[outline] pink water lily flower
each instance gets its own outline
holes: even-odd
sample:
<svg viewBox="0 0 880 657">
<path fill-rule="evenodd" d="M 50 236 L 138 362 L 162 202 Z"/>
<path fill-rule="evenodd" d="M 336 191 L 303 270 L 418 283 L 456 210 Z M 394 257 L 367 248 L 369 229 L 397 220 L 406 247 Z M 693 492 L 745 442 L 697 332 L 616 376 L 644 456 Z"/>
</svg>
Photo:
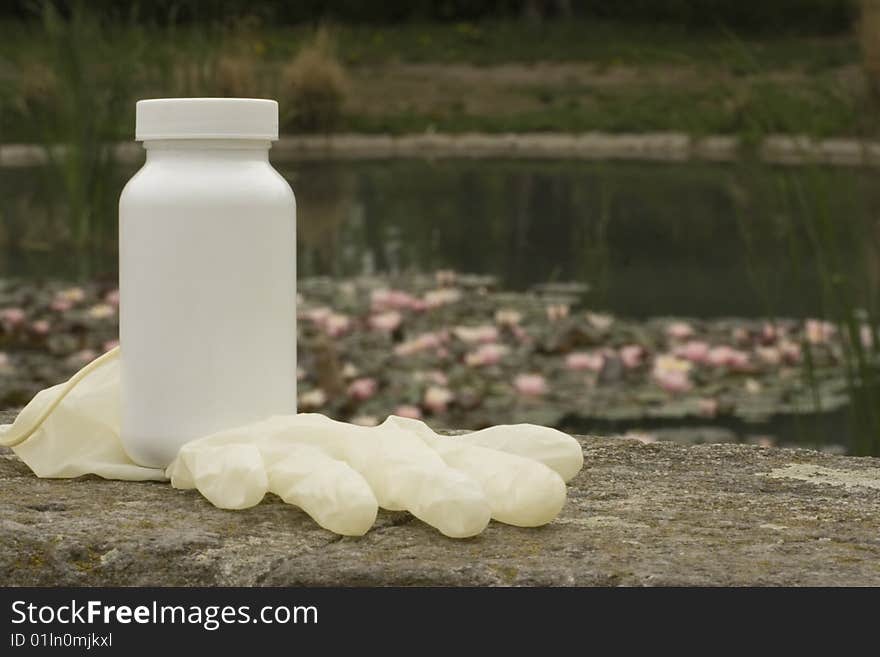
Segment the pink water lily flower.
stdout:
<svg viewBox="0 0 880 657">
<path fill-rule="evenodd" d="M 744 351 L 734 350 L 730 354 L 727 361 L 727 367 L 735 371 L 750 371 L 752 367 L 750 355 Z"/>
<path fill-rule="evenodd" d="M 860 341 L 863 348 L 868 349 L 872 348 L 874 343 L 874 333 L 870 325 L 864 324 L 860 326 L 859 334 L 860 336 Z"/>
<path fill-rule="evenodd" d="M 334 312 L 327 316 L 322 323 L 323 331 L 330 337 L 338 337 L 348 332 L 351 327 L 351 320 L 346 315 Z"/>
<path fill-rule="evenodd" d="M 762 338 L 765 343 L 771 343 L 785 336 L 785 328 L 782 326 L 775 325 L 769 322 L 765 322 L 762 328 Z"/>
<path fill-rule="evenodd" d="M 639 367 L 642 365 L 645 354 L 644 348 L 640 345 L 624 345 L 619 351 L 619 356 L 625 368 L 630 369 L 634 369 Z"/>
<path fill-rule="evenodd" d="M 403 316 L 398 311 L 389 311 L 387 312 L 371 316 L 369 320 L 370 327 L 378 331 L 390 333 L 396 330 L 401 324 L 403 320 Z"/>
<path fill-rule="evenodd" d="M 106 319 L 112 317 L 116 314 L 116 309 L 115 307 L 105 303 L 101 303 L 93 306 L 88 309 L 88 316 L 94 319 Z"/>
<path fill-rule="evenodd" d="M 396 310 L 411 309 L 416 301 L 416 298 L 406 292 L 399 290 L 385 288 L 373 290 L 371 294 L 371 307 L 374 312 L 381 312 L 391 310 Z"/>
<path fill-rule="evenodd" d="M 73 309 L 74 303 L 66 298 L 56 297 L 50 304 L 50 309 L 55 312 L 63 313 Z"/>
<path fill-rule="evenodd" d="M 676 340 L 684 340 L 693 336 L 694 334 L 694 329 L 688 322 L 678 321 L 669 324 L 666 328 L 666 333 L 669 338 Z"/>
<path fill-rule="evenodd" d="M 0 321 L 7 330 L 14 329 L 23 326 L 27 318 L 26 312 L 22 308 L 16 307 L 11 307 L 0 310 Z"/>
<path fill-rule="evenodd" d="M 711 349 L 706 358 L 706 362 L 711 365 L 718 367 L 726 367 L 733 370 L 742 371 L 749 369 L 750 365 L 750 359 L 748 353 L 723 345 Z"/>
<path fill-rule="evenodd" d="M 495 314 L 495 321 L 498 325 L 511 327 L 518 326 L 522 318 L 522 313 L 512 309 L 498 309 Z"/>
<path fill-rule="evenodd" d="M 802 349 L 800 344 L 788 340 L 784 340 L 779 342 L 779 349 L 782 357 L 785 362 L 792 365 L 797 364 L 802 360 Z"/>
<path fill-rule="evenodd" d="M 681 393 L 689 391 L 694 387 L 687 372 L 685 371 L 663 371 L 654 373 L 654 378 L 660 387 L 668 392 L 675 393 Z"/>
<path fill-rule="evenodd" d="M 455 284 L 457 277 L 457 273 L 453 270 L 438 270 L 435 274 L 435 279 L 438 286 L 450 286 Z"/>
<path fill-rule="evenodd" d="M 378 387 L 377 381 L 374 378 L 368 377 L 356 379 L 349 384 L 348 389 L 348 395 L 352 398 L 359 401 L 364 401 L 372 397 L 376 394 Z"/>
<path fill-rule="evenodd" d="M 605 357 L 602 353 L 588 352 L 572 352 L 567 355 L 565 359 L 565 367 L 571 370 L 584 370 L 596 372 L 601 370 L 605 361 Z"/>
<path fill-rule="evenodd" d="M 428 371 L 416 371 L 412 373 L 413 380 L 417 383 L 422 383 L 427 382 L 442 387 L 448 386 L 448 378 L 445 373 L 439 370 L 432 370 Z"/>
<path fill-rule="evenodd" d="M 659 354 L 654 361 L 653 373 L 674 372 L 682 372 L 689 373 L 693 367 L 692 363 L 673 354 Z"/>
<path fill-rule="evenodd" d="M 528 397 L 536 397 L 544 395 L 548 391 L 548 386 L 545 378 L 538 374 L 520 374 L 514 380 L 514 387 L 520 395 Z"/>
<path fill-rule="evenodd" d="M 118 289 L 114 289 L 107 292 L 104 296 L 104 301 L 109 304 L 115 307 L 118 307 L 120 302 L 120 294 Z"/>
<path fill-rule="evenodd" d="M 453 334 L 460 340 L 466 343 L 491 343 L 497 341 L 499 337 L 498 329 L 492 325 L 481 325 L 479 326 L 458 326 L 453 329 Z"/>
<path fill-rule="evenodd" d="M 433 290 L 426 292 L 422 300 L 426 309 L 432 309 L 451 304 L 460 300 L 462 296 L 461 292 L 455 288 L 442 288 L 437 290 Z"/>
<path fill-rule="evenodd" d="M 652 377 L 662 389 L 672 393 L 678 393 L 690 391 L 693 386 L 690 379 L 691 363 L 674 355 L 662 354 L 655 359 Z"/>
<path fill-rule="evenodd" d="M 44 336 L 48 335 L 51 329 L 51 324 L 48 320 L 44 319 L 34 321 L 30 326 L 30 329 L 32 333 L 38 336 Z"/>
<path fill-rule="evenodd" d="M 705 363 L 709 354 L 710 350 L 709 344 L 703 341 L 691 340 L 674 348 L 673 353 L 677 356 L 694 363 Z"/>
<path fill-rule="evenodd" d="M 423 406 L 434 414 L 444 413 L 447 409 L 448 404 L 452 402 L 454 398 L 454 394 L 447 388 L 438 386 L 430 386 L 425 391 L 423 399 Z"/>
<path fill-rule="evenodd" d="M 422 415 L 421 411 L 418 407 L 411 405 L 400 405 L 394 410 L 394 414 L 401 417 L 415 419 L 421 419 Z"/>
<path fill-rule="evenodd" d="M 306 310 L 302 316 L 317 325 L 322 325 L 326 318 L 333 314 L 333 310 L 330 308 L 325 306 L 323 307 L 314 308 Z"/>
<path fill-rule="evenodd" d="M 397 345 L 394 349 L 394 353 L 399 356 L 405 357 L 430 349 L 438 349 L 445 341 L 447 336 L 441 332 L 431 332 L 421 334 L 412 339 Z"/>
<path fill-rule="evenodd" d="M 805 333 L 807 341 L 812 344 L 820 344 L 827 343 L 833 336 L 836 330 L 833 324 L 828 322 L 814 319 L 808 319 L 805 323 Z"/>
<path fill-rule="evenodd" d="M 470 367 L 478 367 L 492 365 L 499 363 L 509 350 L 506 346 L 493 343 L 481 345 L 475 350 L 465 355 L 465 364 Z"/>
<path fill-rule="evenodd" d="M 782 351 L 777 347 L 758 347 L 755 351 L 761 361 L 768 365 L 775 366 L 781 364 L 783 357 Z"/>
<path fill-rule="evenodd" d="M 299 397 L 298 404 L 300 410 L 311 410 L 321 408 L 326 403 L 327 399 L 326 395 L 323 390 L 318 388 L 304 393 Z"/>
<path fill-rule="evenodd" d="M 551 304 L 546 306 L 546 314 L 548 319 L 552 322 L 564 319 L 568 317 L 570 312 L 570 306 L 567 304 L 561 303 L 559 304 Z"/>
<path fill-rule="evenodd" d="M 57 293 L 56 298 L 64 299 L 73 303 L 79 303 L 85 299 L 85 291 L 80 287 L 71 287 Z"/>
<path fill-rule="evenodd" d="M 348 331 L 351 325 L 350 319 L 345 315 L 335 312 L 330 307 L 323 307 L 313 308 L 304 312 L 302 316 L 313 323 L 317 327 L 330 337 L 337 337 Z"/>
</svg>

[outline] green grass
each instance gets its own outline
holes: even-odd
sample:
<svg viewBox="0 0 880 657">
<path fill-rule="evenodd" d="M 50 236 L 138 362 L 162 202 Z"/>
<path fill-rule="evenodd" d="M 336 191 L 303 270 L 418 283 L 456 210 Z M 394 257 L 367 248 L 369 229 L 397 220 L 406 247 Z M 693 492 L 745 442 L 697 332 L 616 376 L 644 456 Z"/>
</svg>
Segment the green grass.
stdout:
<svg viewBox="0 0 880 657">
<path fill-rule="evenodd" d="M 690 30 L 678 25 L 631 25 L 597 21 L 554 21 L 538 24 L 510 20 L 475 23 L 409 23 L 394 25 L 326 25 L 337 39 L 339 56 L 348 65 L 379 65 L 391 62 L 436 63 L 467 63 L 484 66 L 515 62 L 550 61 L 589 61 L 604 65 L 646 66 L 695 63 L 711 69 L 720 68 L 735 73 L 741 68 L 738 54 L 730 47 L 731 33 L 722 29 Z M 277 27 L 246 21 L 226 25 L 214 24 L 160 28 L 135 24 L 114 24 L 113 31 L 121 44 L 134 38 L 144 41 L 155 54 L 171 45 L 175 51 L 188 55 L 216 51 L 231 41 L 246 40 L 268 61 L 288 60 L 313 34 L 313 25 Z M 769 70 L 803 69 L 814 72 L 858 62 L 858 45 L 849 34 L 824 37 L 787 35 L 743 38 L 742 42 Z M 0 57 L 23 52 L 38 53 L 46 47 L 38 24 L 0 21 Z"/>
<path fill-rule="evenodd" d="M 724 30 L 690 31 L 676 25 L 637 26 L 602 22 L 551 22 L 535 25 L 517 21 L 498 21 L 476 24 L 406 24 L 391 26 L 327 25 L 338 43 L 338 54 L 344 63 L 351 66 L 387 64 L 393 62 L 433 63 L 465 63 L 486 66 L 515 62 L 551 61 L 555 62 L 588 61 L 603 65 L 654 66 L 659 65 L 694 64 L 735 73 L 742 69 L 739 48 L 731 46 L 731 33 Z M 748 38 L 741 42 L 766 68 L 776 70 L 802 69 L 813 73 L 860 61 L 858 45 L 849 35 L 826 37 L 801 37 L 786 35 L 780 37 Z M 274 28 L 246 25 L 179 28 L 173 33 L 179 48 L 191 52 L 217 47 L 217 39 L 252 39 L 257 50 L 269 61 L 283 61 L 290 58 L 315 32 L 312 26 Z M 169 32 L 148 29 L 143 31 L 149 45 L 161 47 L 167 43 Z"/>
<path fill-rule="evenodd" d="M 465 64 L 481 67 L 533 62 L 588 63 L 595 77 L 623 70 L 636 73 L 628 83 L 599 85 L 575 80 L 508 86 L 502 81 L 487 85 L 459 85 L 442 101 L 403 108 L 382 98 L 423 97 L 422 89 L 392 89 L 375 100 L 352 103 L 337 130 L 402 133 L 430 129 L 453 132 L 607 131 L 612 132 L 680 131 L 696 134 L 720 133 L 752 136 L 759 131 L 822 135 L 878 135 L 875 112 L 843 72 L 855 70 L 860 58 L 855 40 L 849 36 L 819 37 L 784 36 L 742 39 L 722 30 L 690 31 L 678 26 L 638 26 L 596 22 L 549 22 L 538 26 L 515 20 L 485 23 L 330 26 L 339 59 L 347 66 L 355 86 L 363 72 L 390 69 L 400 64 Z M 235 57 L 252 67 L 260 95 L 278 97 L 282 68 L 314 33 L 313 26 L 275 28 L 246 21 L 234 24 L 182 27 L 163 29 L 135 24 L 106 25 L 94 48 L 102 53 L 81 58 L 98 69 L 84 74 L 130 90 L 131 98 L 182 95 L 230 95 L 216 65 L 221 57 Z M 0 141 L 37 141 L 45 138 L 44 117 L 22 109 L 23 72 L 41 62 L 58 63 L 52 43 L 39 23 L 4 22 L 0 24 Z M 122 111 L 102 133 L 130 139 L 132 112 Z M 667 82 L 668 77 L 681 70 L 696 72 L 691 83 Z M 121 73 L 99 62 L 126 61 L 124 84 L 116 79 Z M 482 95 L 490 100 L 472 110 L 469 100 Z M 184 65 L 196 74 L 178 75 Z M 79 47 L 89 49 L 89 41 L 80 41 Z"/>
<path fill-rule="evenodd" d="M 469 113 L 461 104 L 453 104 L 430 113 L 406 112 L 347 116 L 341 129 L 354 132 L 403 134 L 433 129 L 441 132 L 458 133 L 476 131 L 492 133 L 517 132 L 587 132 L 630 133 L 676 131 L 698 136 L 713 134 L 733 134 L 752 142 L 767 133 L 805 134 L 821 137 L 848 135 L 861 136 L 877 134 L 877 122 L 873 115 L 860 110 L 861 99 L 838 94 L 832 87 L 816 83 L 807 88 L 787 89 L 765 84 L 749 85 L 743 95 L 736 89 L 720 84 L 707 89 L 670 89 L 658 86 L 612 92 L 602 91 L 581 95 L 551 87 L 542 87 L 532 92 L 542 104 L 541 108 L 509 114 L 491 115 Z"/>
<path fill-rule="evenodd" d="M 408 24 L 396 26 L 332 26 L 338 40 L 340 57 L 349 65 L 376 65 L 395 61 L 449 63 L 468 63 L 487 66 L 513 62 L 549 61 L 589 61 L 608 66 L 617 65 L 646 66 L 695 63 L 711 68 L 720 67 L 733 72 L 738 69 L 737 55 L 728 48 L 730 34 L 723 30 L 693 31 L 674 25 L 636 26 L 602 22 L 551 22 L 534 25 L 518 21 L 506 21 L 475 24 Z M 813 72 L 858 61 L 858 45 L 848 36 L 813 38 L 788 35 L 776 38 L 747 39 L 746 45 L 767 67 L 781 70 L 804 67 Z M 282 59 L 288 56 L 309 33 L 309 28 L 287 28 L 265 32 L 266 55 Z"/>
</svg>

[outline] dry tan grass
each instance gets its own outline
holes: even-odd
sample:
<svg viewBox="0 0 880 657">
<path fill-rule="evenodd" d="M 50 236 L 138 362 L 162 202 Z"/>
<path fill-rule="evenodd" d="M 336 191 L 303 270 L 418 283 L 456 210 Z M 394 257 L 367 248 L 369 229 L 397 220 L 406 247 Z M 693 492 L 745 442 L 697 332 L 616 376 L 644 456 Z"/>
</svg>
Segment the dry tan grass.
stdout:
<svg viewBox="0 0 880 657">
<path fill-rule="evenodd" d="M 57 97 L 58 91 L 58 80 L 54 71 L 46 65 L 40 62 L 28 62 L 23 67 L 20 74 L 18 89 L 18 102 L 22 110 L 29 111 L 41 107 L 46 107 L 52 104 Z"/>
<path fill-rule="evenodd" d="M 350 88 L 348 76 L 335 54 L 332 38 L 327 30 L 321 28 L 312 41 L 304 46 L 292 61 L 283 68 L 281 75 L 282 88 L 279 95 L 287 108 L 285 123 L 296 130 L 311 131 L 327 131 L 338 125 L 341 118 L 344 104 Z"/>
<path fill-rule="evenodd" d="M 223 55 L 217 60 L 214 73 L 215 92 L 217 96 L 244 98 L 256 97 L 260 95 L 256 61 L 250 55 Z"/>
</svg>

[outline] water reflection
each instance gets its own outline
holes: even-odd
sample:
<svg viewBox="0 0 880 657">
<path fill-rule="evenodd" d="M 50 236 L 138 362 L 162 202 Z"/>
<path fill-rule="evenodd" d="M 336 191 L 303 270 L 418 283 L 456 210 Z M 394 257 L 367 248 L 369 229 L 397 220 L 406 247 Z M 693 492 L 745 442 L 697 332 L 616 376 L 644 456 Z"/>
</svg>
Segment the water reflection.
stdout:
<svg viewBox="0 0 880 657">
<path fill-rule="evenodd" d="M 778 227 L 777 209 L 769 201 L 773 181 L 746 179 L 738 168 L 721 166 L 613 164 L 565 162 L 457 161 L 394 161 L 388 162 L 312 163 L 283 168 L 300 198 L 300 275 L 342 275 L 447 268 L 498 276 L 505 287 L 520 289 L 551 280 L 576 280 L 591 284 L 590 304 L 624 315 L 760 316 L 768 313 L 766 294 L 756 294 L 755 284 L 773 286 L 787 293 L 773 293 L 773 314 L 802 315 L 819 313 L 820 297 L 815 272 L 781 266 L 786 236 Z M 743 247 L 743 231 L 763 234 L 750 250 Z M 841 201 L 852 197 L 849 191 L 840 190 Z"/>
<path fill-rule="evenodd" d="M 305 162 L 277 165 L 296 190 L 299 205 L 298 262 L 300 276 L 349 276 L 382 272 L 429 271 L 444 268 L 498 276 L 502 286 L 518 289 L 553 280 L 575 280 L 590 284 L 589 305 L 634 318 L 659 315 L 719 316 L 814 315 L 822 311 L 820 284 L 815 267 L 793 266 L 790 260 L 790 232 L 802 230 L 773 198 L 782 178 L 792 173 L 728 165 L 604 163 L 567 161 L 397 160 L 393 161 Z M 53 196 L 44 178 L 32 170 L 0 169 L 0 275 L 33 278 L 51 277 L 73 279 L 116 276 L 115 215 L 96 218 L 108 238 L 85 253 L 68 247 L 63 200 Z M 825 201 L 841 222 L 879 203 L 868 173 L 841 171 Z M 131 171 L 124 170 L 110 191 L 116 194 Z"/>
</svg>

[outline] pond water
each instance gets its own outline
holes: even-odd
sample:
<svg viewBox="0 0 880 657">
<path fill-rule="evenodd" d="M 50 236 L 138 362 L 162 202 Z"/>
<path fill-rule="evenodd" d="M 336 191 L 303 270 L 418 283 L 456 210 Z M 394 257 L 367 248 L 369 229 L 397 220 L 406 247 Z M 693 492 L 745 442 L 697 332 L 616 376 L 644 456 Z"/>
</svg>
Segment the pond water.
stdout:
<svg viewBox="0 0 880 657">
<path fill-rule="evenodd" d="M 581 301 L 582 307 L 633 319 L 666 316 L 705 318 L 814 317 L 822 314 L 828 303 L 827 288 L 805 245 L 816 240 L 816 226 L 828 221 L 857 226 L 873 217 L 880 206 L 880 193 L 870 171 L 769 168 L 751 162 L 732 165 L 530 160 L 402 160 L 274 163 L 295 189 L 299 204 L 297 257 L 300 277 L 348 278 L 368 274 L 403 274 L 447 269 L 496 277 L 499 289 L 524 290 L 549 282 L 577 281 L 590 287 Z M 116 274 L 114 201 L 121 186 L 133 170 L 126 168 L 104 187 L 105 210 L 90 218 L 90 229 L 103 245 L 77 250 L 60 238 L 70 234 L 69 218 L 39 169 L 0 169 L 0 277 L 31 280 L 114 281 Z M 725 425 L 741 439 L 750 434 L 771 433 L 785 442 L 803 442 L 804 424 L 789 417 L 771 417 L 759 426 L 741 428 L 739 419 Z M 857 277 L 879 268 L 854 251 L 841 253 L 842 243 L 835 243 L 833 257 L 841 261 L 843 274 Z M 810 423 L 834 428 L 835 443 L 850 443 L 851 429 L 839 407 L 833 415 L 816 416 Z M 645 425 L 599 421 L 571 428 L 581 431 L 624 431 Z M 657 421 L 657 431 L 685 427 L 687 421 Z"/>
<path fill-rule="evenodd" d="M 580 281 L 592 286 L 586 304 L 625 316 L 807 316 L 821 313 L 820 287 L 815 268 L 790 266 L 788 233 L 800 230 L 776 195 L 780 179 L 791 172 L 729 165 L 606 163 L 568 161 L 396 160 L 380 161 L 275 163 L 296 190 L 299 204 L 298 264 L 300 277 L 446 269 L 495 275 L 503 288 L 520 289 L 550 281 Z M 63 232 L 63 211 L 46 209 L 51 201 L 43 177 L 27 169 L 0 169 L 0 191 L 3 195 L 0 276 L 79 278 L 115 274 L 115 217 L 97 217 L 95 226 L 104 226 L 106 249 L 85 253 L 58 247 L 46 236 Z M 835 184 L 836 196 L 827 200 L 834 215 L 846 218 L 854 201 L 862 208 L 877 205 L 869 174 L 833 173 L 847 184 Z"/>
</svg>

